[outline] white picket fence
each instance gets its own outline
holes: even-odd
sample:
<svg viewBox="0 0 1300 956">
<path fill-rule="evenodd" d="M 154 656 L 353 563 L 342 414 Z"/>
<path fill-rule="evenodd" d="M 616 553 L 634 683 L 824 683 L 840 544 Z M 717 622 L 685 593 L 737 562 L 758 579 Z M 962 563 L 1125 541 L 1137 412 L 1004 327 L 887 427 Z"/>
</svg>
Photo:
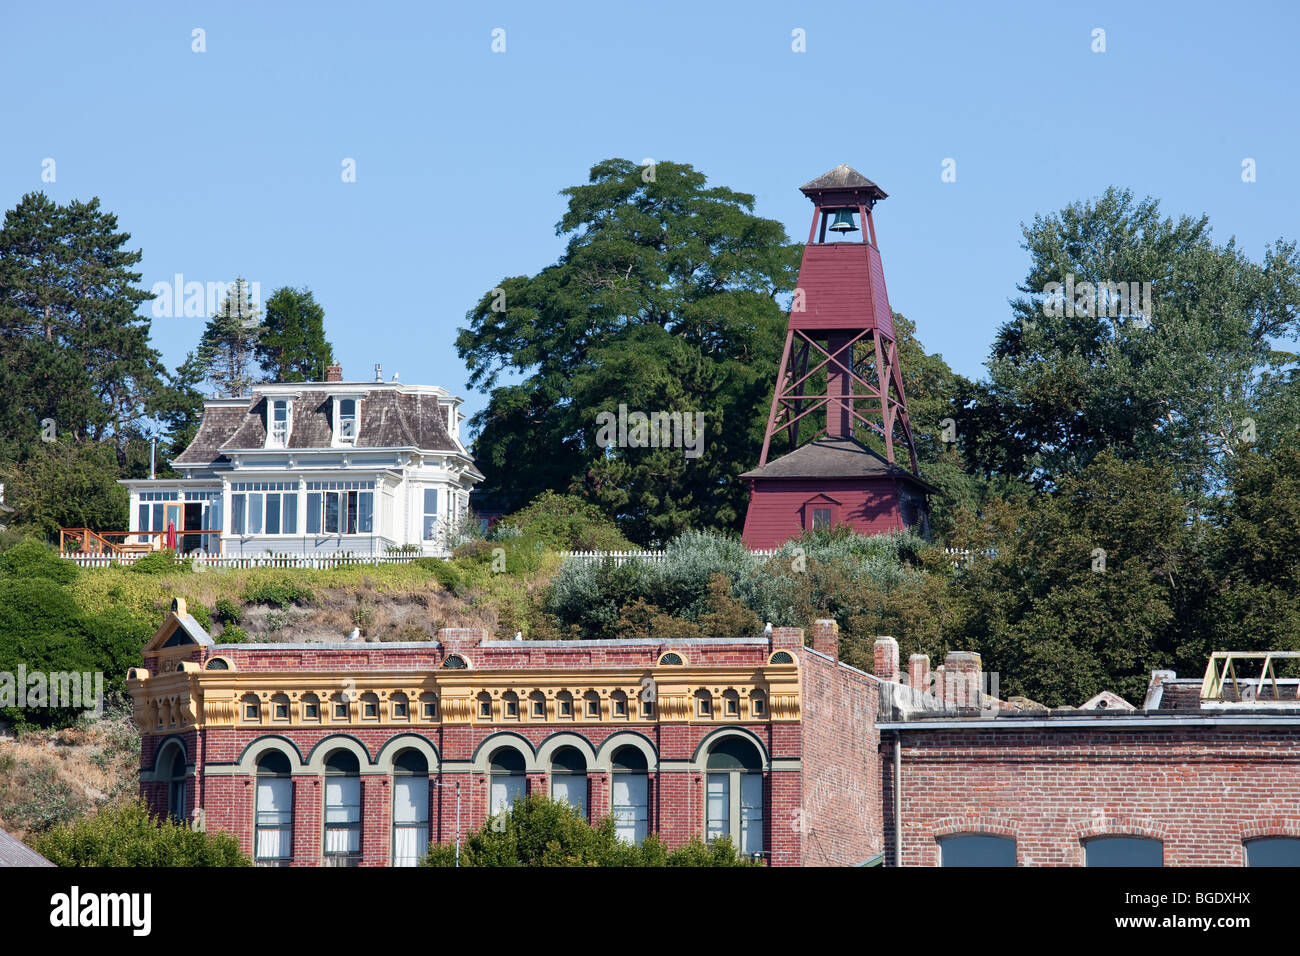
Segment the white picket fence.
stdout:
<svg viewBox="0 0 1300 956">
<path fill-rule="evenodd" d="M 335 553 L 314 555 L 294 554 L 275 554 L 231 556 L 196 553 L 188 556 L 177 556 L 176 564 L 189 563 L 197 570 L 212 568 L 285 568 L 328 569 L 346 566 L 409 563 L 421 555 L 410 554 L 390 555 L 360 555 L 348 553 Z M 90 568 L 132 564 L 148 552 L 119 554 L 90 554 L 68 553 L 62 557 L 80 567 Z"/>
</svg>

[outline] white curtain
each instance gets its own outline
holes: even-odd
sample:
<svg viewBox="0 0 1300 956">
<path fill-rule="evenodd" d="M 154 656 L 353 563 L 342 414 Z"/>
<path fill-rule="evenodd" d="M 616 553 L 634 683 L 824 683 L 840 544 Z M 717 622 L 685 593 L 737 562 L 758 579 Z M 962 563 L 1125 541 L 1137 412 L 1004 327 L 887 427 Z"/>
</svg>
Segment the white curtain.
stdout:
<svg viewBox="0 0 1300 956">
<path fill-rule="evenodd" d="M 523 775 L 515 774 L 493 774 L 491 778 L 490 811 L 492 816 L 509 811 L 515 800 L 524 797 L 526 786 L 526 779 Z"/>
<path fill-rule="evenodd" d="M 628 843 L 639 844 L 648 836 L 648 778 L 645 774 L 627 773 L 615 773 L 612 782 L 612 813 L 618 838 Z"/>
<path fill-rule="evenodd" d="M 429 781 L 427 776 L 395 776 L 393 811 L 394 834 L 393 843 L 393 866 L 416 866 L 427 850 L 429 838 Z"/>
<path fill-rule="evenodd" d="M 740 849 L 745 855 L 763 851 L 763 779 L 761 773 L 745 773 L 740 776 L 741 784 L 741 826 Z"/>
<path fill-rule="evenodd" d="M 325 852 L 355 854 L 360 852 L 360 821 L 361 815 L 360 778 L 353 776 L 326 776 L 325 821 L 327 825 Z"/>
<path fill-rule="evenodd" d="M 285 859 L 291 855 L 292 835 L 292 805 L 293 789 L 291 777 L 259 777 L 257 781 L 256 802 L 257 824 L 255 857 L 260 860 L 269 859 Z"/>
<path fill-rule="evenodd" d="M 553 773 L 552 778 L 552 798 L 558 801 L 563 801 L 578 809 L 581 818 L 587 821 L 588 817 L 587 797 L 588 791 L 588 778 L 586 774 L 561 773 Z"/>
<path fill-rule="evenodd" d="M 709 773 L 707 781 L 707 836 L 710 840 L 731 834 L 730 798 L 730 773 Z"/>
</svg>

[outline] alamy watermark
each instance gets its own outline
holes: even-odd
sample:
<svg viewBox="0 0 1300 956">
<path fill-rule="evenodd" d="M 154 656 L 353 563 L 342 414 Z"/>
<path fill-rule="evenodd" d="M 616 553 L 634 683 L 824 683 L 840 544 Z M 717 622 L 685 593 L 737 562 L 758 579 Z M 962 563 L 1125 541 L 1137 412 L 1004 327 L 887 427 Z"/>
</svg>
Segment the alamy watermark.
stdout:
<svg viewBox="0 0 1300 956">
<path fill-rule="evenodd" d="M 626 404 L 619 404 L 618 412 L 606 411 L 598 412 L 595 419 L 597 427 L 596 442 L 602 448 L 613 446 L 624 448 L 683 448 L 685 458 L 692 459 L 701 456 L 704 439 L 704 412 L 656 411 L 648 413 L 637 411 L 629 412 Z"/>
<path fill-rule="evenodd" d="M 0 708 L 49 708 L 82 709 L 88 717 L 97 718 L 104 714 L 104 676 L 102 672 L 57 672 L 29 671 L 20 663 L 17 673 L 0 671 Z"/>
<path fill-rule="evenodd" d="M 1095 283 L 1084 281 L 1076 284 L 1074 273 L 1066 274 L 1065 282 L 1047 282 L 1041 291 L 1045 297 L 1042 306 L 1043 314 L 1050 318 L 1075 317 L 1130 317 L 1133 327 L 1148 328 L 1154 315 L 1152 296 L 1152 282 L 1116 282 L 1109 280 Z"/>
<path fill-rule="evenodd" d="M 153 316 L 157 318 L 206 318 L 216 313 L 229 294 L 235 291 L 236 282 L 209 281 L 205 283 L 197 281 L 186 281 L 182 273 L 175 273 L 172 282 L 156 282 L 151 289 L 154 299 L 151 307 Z M 261 307 L 260 281 L 251 281 L 243 283 L 249 294 L 249 301 L 256 309 Z"/>
</svg>

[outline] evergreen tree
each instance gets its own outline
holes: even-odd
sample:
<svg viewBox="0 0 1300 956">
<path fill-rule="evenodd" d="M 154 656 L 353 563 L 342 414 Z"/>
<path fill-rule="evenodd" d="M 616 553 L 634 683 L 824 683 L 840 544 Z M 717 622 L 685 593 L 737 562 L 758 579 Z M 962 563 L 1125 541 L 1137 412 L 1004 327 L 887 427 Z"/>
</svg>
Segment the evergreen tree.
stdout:
<svg viewBox="0 0 1300 956">
<path fill-rule="evenodd" d="M 256 346 L 256 355 L 267 380 L 283 382 L 324 381 L 326 367 L 333 364 L 333 350 L 324 333 L 324 310 L 315 300 L 311 290 L 280 287 L 266 301 L 265 329 Z"/>
<path fill-rule="evenodd" d="M 118 231 L 116 217 L 100 208 L 98 199 L 59 206 L 42 193 L 30 193 L 6 214 L 0 232 L 0 395 L 0 459 L 22 457 L 49 437 L 44 422 L 52 421 L 56 436 L 111 444 L 120 465 L 126 465 L 129 444 L 139 431 L 132 425 L 142 417 L 147 396 L 158 387 L 162 369 L 157 352 L 149 346 L 149 320 L 135 311 L 150 295 L 136 285 L 142 276 L 131 269 L 142 259 L 142 252 L 124 249 L 131 235 Z"/>
<path fill-rule="evenodd" d="M 259 308 L 252 300 L 247 282 L 241 276 L 231 285 L 217 310 L 207 323 L 197 353 L 197 359 L 217 394 L 230 397 L 242 397 L 248 393 L 254 380 L 252 368 L 257 343 L 263 330 Z"/>
</svg>

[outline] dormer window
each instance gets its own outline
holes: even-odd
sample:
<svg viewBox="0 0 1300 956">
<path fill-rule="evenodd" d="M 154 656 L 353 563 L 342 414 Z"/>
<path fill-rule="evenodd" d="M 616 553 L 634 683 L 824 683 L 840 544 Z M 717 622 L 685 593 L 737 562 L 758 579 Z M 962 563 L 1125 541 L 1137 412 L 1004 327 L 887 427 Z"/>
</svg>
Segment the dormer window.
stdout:
<svg viewBox="0 0 1300 956">
<path fill-rule="evenodd" d="M 354 398 L 344 398 L 339 401 L 339 439 L 343 442 L 355 442 L 357 430 L 357 404 Z"/>
<path fill-rule="evenodd" d="M 288 399 L 273 399 L 269 401 L 267 447 L 287 447 L 290 428 L 290 404 Z"/>
</svg>

